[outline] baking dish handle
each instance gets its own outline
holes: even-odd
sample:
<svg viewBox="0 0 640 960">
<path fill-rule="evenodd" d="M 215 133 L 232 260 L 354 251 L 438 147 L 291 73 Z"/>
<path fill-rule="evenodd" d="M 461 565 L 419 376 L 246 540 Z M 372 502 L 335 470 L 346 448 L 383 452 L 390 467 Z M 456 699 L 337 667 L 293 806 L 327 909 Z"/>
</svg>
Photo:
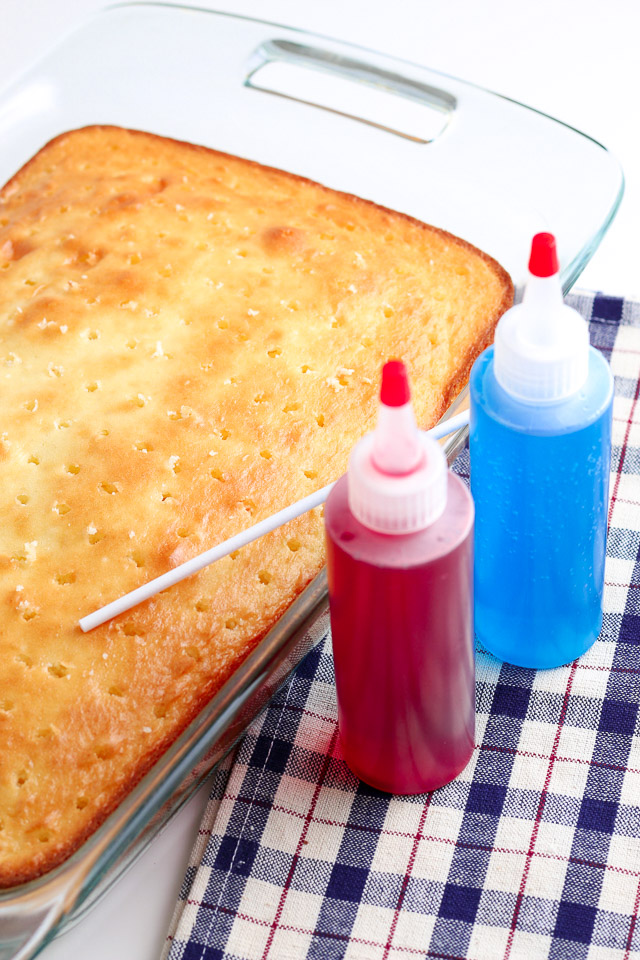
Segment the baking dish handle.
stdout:
<svg viewBox="0 0 640 960">
<path fill-rule="evenodd" d="M 262 43 L 250 56 L 245 86 L 312 106 L 368 124 L 421 144 L 431 143 L 444 132 L 457 107 L 456 97 L 448 91 L 371 63 L 314 46 L 282 39 L 273 39 Z"/>
</svg>

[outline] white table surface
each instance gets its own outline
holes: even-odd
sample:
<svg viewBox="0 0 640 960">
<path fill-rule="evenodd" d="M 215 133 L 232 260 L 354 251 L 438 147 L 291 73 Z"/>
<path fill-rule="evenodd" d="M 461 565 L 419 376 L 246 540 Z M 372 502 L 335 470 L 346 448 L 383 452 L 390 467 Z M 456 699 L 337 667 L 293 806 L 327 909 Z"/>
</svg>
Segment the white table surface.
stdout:
<svg viewBox="0 0 640 960">
<path fill-rule="evenodd" d="M 640 82 L 637 64 L 640 29 L 640 4 L 631 0 L 541 0 L 526 4 L 520 0 L 397 0 L 316 0 L 193 0 L 191 5 L 243 14 L 303 28 L 382 51 L 470 81 L 530 105 L 586 133 L 606 146 L 622 162 L 627 184 L 621 209 L 603 242 L 578 281 L 578 287 L 640 298 Z M 130 871 L 83 922 L 51 943 L 41 954 L 42 960 L 114 960 L 157 960 L 161 952 L 188 856 L 196 835 L 207 795 L 205 785 Z M 0 86 L 45 51 L 79 20 L 108 4 L 102 0 L 0 0 Z"/>
</svg>

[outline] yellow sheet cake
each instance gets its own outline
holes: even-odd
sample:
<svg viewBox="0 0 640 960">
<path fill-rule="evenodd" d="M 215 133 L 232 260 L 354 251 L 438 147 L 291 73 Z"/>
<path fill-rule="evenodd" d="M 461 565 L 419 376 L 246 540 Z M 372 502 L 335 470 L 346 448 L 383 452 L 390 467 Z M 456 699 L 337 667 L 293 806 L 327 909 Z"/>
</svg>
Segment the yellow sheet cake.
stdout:
<svg viewBox="0 0 640 960">
<path fill-rule="evenodd" d="M 512 282 L 496 262 L 460 239 L 379 206 L 255 163 L 145 133 L 96 126 L 64 134 L 46 145 L 0 192 L 0 371 L 2 386 L 0 441 L 0 886 L 10 886 L 34 877 L 66 858 L 98 825 L 245 657 L 323 565 L 322 511 L 315 510 L 85 636 L 78 618 L 340 476 L 353 443 L 374 423 L 381 364 L 391 356 L 403 357 L 410 370 L 417 416 L 424 427 L 434 424 L 466 381 L 474 357 L 491 341 L 497 320 L 512 301 Z"/>
</svg>

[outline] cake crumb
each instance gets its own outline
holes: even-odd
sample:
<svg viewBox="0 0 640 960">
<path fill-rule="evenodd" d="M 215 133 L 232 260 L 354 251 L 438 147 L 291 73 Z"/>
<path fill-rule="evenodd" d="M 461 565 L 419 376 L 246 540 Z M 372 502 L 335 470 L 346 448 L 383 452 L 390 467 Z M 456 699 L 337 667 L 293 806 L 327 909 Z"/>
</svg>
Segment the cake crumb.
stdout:
<svg viewBox="0 0 640 960">
<path fill-rule="evenodd" d="M 25 543 L 25 555 L 28 562 L 34 562 L 36 559 L 36 549 L 38 541 L 33 541 Z"/>
</svg>

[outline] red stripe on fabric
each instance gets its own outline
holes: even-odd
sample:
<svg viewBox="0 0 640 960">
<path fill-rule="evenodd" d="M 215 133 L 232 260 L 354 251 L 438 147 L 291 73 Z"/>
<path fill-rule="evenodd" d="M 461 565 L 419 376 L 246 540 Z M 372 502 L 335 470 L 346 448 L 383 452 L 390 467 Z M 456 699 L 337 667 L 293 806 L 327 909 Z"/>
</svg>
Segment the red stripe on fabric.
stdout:
<svg viewBox="0 0 640 960">
<path fill-rule="evenodd" d="M 531 862 L 544 807 L 546 800 L 548 788 L 556 758 L 557 750 L 571 691 L 576 669 L 576 662 L 573 662 L 566 687 L 562 708 L 559 719 L 546 775 L 537 810 L 528 850 L 526 856 L 525 865 L 513 914 L 507 943 L 504 955 L 504 960 L 509 960 L 520 910 L 523 900 Z"/>
<path fill-rule="evenodd" d="M 279 922 L 296 866 L 300 856 L 319 796 L 337 741 L 338 729 L 336 724 L 319 776 L 309 809 L 306 814 L 304 824 L 280 898 L 274 919 L 271 924 L 269 936 L 261 960 L 267 960 Z"/>
<path fill-rule="evenodd" d="M 367 833 L 407 839 L 415 839 L 473 850 L 491 853 L 495 852 L 517 856 L 527 856 L 527 850 L 501 847 L 468 841 L 455 840 L 445 837 L 384 829 L 362 824 L 348 824 L 343 821 L 317 817 L 311 817 L 311 822 L 320 825 L 334 826 L 342 829 L 346 827 Z M 588 860 L 570 855 L 552 854 L 534 850 L 531 855 L 543 859 L 550 859 L 565 863 L 574 863 L 623 874 L 632 877 L 640 877 L 640 871 L 631 870 L 608 863 Z M 303 819 L 306 815 L 283 806 L 260 800 L 230 795 L 229 799 L 234 802 L 251 803 L 280 812 L 297 819 Z M 563 758 L 556 757 L 556 763 Z"/>
<path fill-rule="evenodd" d="M 381 942 L 368 940 L 332 931 L 324 931 L 285 924 L 280 924 L 279 929 L 288 932 L 298 933 L 305 936 L 317 936 L 332 940 L 357 943 L 382 949 L 383 945 Z M 218 904 L 210 904 L 196 900 L 189 899 L 185 902 L 191 906 L 195 906 L 220 912 L 236 917 L 246 922 L 263 927 L 272 927 L 272 922 L 259 918 L 254 917 L 241 911 Z M 405 947 L 394 947 L 393 949 L 398 951 L 425 956 L 424 949 Z M 466 960 L 466 958 L 451 956 L 448 960 Z"/>
<path fill-rule="evenodd" d="M 587 670 L 598 671 L 610 673 L 626 673 L 635 674 L 640 673 L 640 667 L 628 667 L 621 665 L 613 665 L 607 666 L 596 664 L 578 663 L 578 669 Z"/>
<path fill-rule="evenodd" d="M 423 806 L 417 831 L 414 837 L 412 847 L 402 883 L 389 932 L 385 946 L 382 960 L 387 960 L 397 925 L 399 915 L 413 867 L 419 844 L 422 838 L 422 832 L 433 794 L 430 792 Z"/>
<path fill-rule="evenodd" d="M 633 911 L 630 922 L 630 927 L 624 956 L 622 960 L 628 960 L 632 946 L 639 904 L 640 904 L 640 882 L 639 882 L 636 894 Z"/>
<path fill-rule="evenodd" d="M 555 756 L 555 762 L 560 762 L 573 763 L 601 768 L 621 772 L 640 773 L 640 769 L 633 768 L 620 764 L 616 764 L 605 761 L 600 761 L 592 759 L 588 760 L 573 757 L 563 756 Z M 482 749 L 498 752 L 513 753 L 514 755 L 536 759 L 551 759 L 551 755 L 541 754 L 530 751 L 526 751 L 501 745 L 489 745 L 483 744 Z"/>
<path fill-rule="evenodd" d="M 636 501 L 627 499 L 628 498 L 619 497 L 617 502 L 623 503 L 635 506 L 639 506 L 640 505 L 640 501 Z"/>
<path fill-rule="evenodd" d="M 608 522 L 610 525 L 616 499 L 628 447 L 629 437 L 634 416 L 636 406 L 640 392 L 640 377 L 636 384 L 636 388 L 629 416 L 627 419 L 627 425 L 621 450 L 620 459 L 610 503 L 608 517 Z"/>
<path fill-rule="evenodd" d="M 578 669 L 598 671 L 610 673 L 625 673 L 636 674 L 640 673 L 640 668 L 636 667 L 627 667 L 620 665 L 605 666 L 594 664 L 578 663 Z"/>
</svg>

